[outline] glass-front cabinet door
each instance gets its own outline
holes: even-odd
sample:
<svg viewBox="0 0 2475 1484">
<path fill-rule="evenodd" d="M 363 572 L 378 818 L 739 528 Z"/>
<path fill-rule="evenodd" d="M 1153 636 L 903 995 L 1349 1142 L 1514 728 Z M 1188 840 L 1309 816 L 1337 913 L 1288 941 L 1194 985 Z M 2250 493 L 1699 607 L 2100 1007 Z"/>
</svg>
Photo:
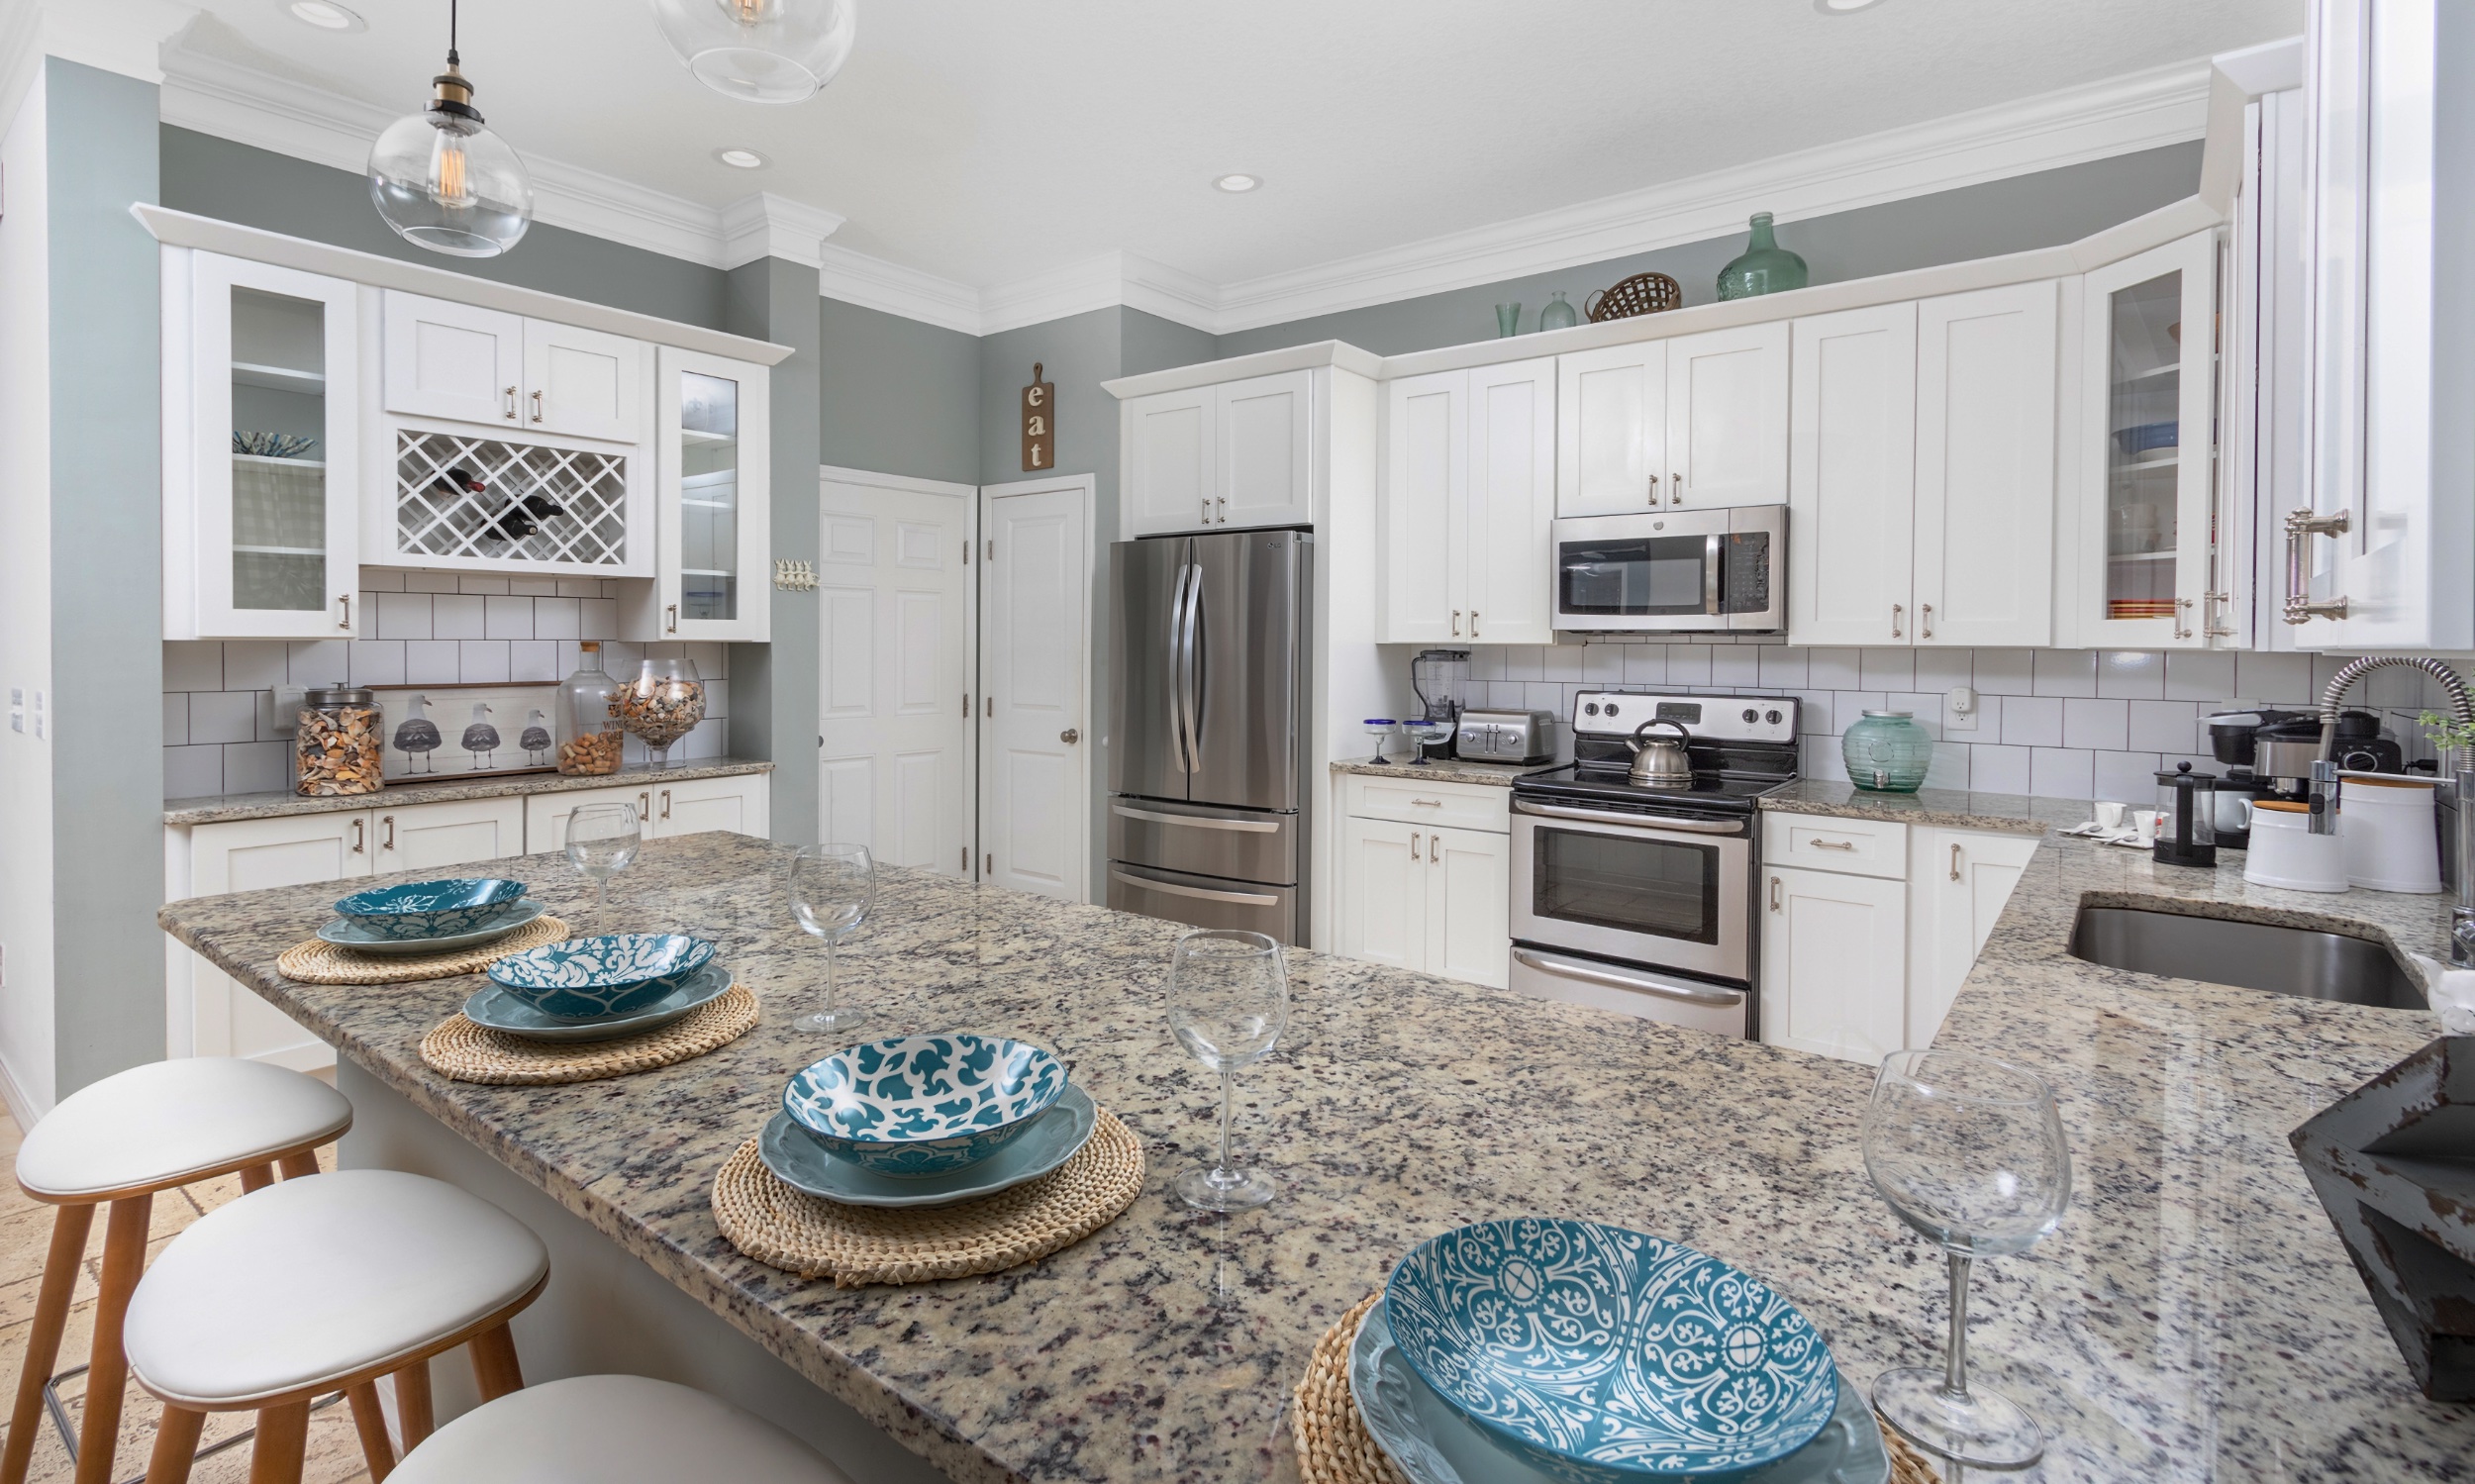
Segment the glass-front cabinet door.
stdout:
<svg viewBox="0 0 2475 1484">
<path fill-rule="evenodd" d="M 2215 507 L 2217 345 L 2213 234 L 2204 233 L 2088 273 L 2084 280 L 2085 471 L 2075 622 L 2079 643 L 2092 646 L 2200 647 L 2208 642 Z"/>
<path fill-rule="evenodd" d="M 768 372 L 764 366 L 663 346 L 660 355 L 659 424 L 660 531 L 654 640 L 764 642 L 769 638 L 770 579 Z"/>
<path fill-rule="evenodd" d="M 250 261 L 192 251 L 185 264 L 167 259 L 166 339 L 186 338 L 188 354 L 166 356 L 165 635 L 175 638 L 346 638 L 360 628 L 352 606 L 357 585 L 357 288 L 349 282 Z"/>
</svg>

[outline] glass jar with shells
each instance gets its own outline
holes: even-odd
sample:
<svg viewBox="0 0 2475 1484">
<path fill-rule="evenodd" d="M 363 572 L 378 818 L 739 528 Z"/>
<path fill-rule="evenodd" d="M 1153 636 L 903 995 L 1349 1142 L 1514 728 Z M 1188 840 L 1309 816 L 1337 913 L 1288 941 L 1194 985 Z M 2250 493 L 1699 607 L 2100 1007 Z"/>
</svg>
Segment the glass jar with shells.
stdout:
<svg viewBox="0 0 2475 1484">
<path fill-rule="evenodd" d="M 672 746 L 696 728 L 706 713 L 706 690 L 692 661 L 683 657 L 644 658 L 636 677 L 617 698 L 617 713 L 622 725 L 647 747 L 649 765 L 656 768 L 670 766 Z"/>
</svg>

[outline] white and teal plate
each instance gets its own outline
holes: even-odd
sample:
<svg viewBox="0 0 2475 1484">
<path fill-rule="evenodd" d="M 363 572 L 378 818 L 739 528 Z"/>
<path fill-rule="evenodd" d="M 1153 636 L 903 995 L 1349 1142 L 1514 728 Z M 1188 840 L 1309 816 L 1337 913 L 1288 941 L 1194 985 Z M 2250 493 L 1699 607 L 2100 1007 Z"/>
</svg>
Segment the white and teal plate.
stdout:
<svg viewBox="0 0 2475 1484">
<path fill-rule="evenodd" d="M 809 1194 L 842 1204 L 882 1207 L 935 1207 L 975 1199 L 1034 1180 L 1058 1168 L 1083 1147 L 1096 1129 L 1096 1107 L 1080 1086 L 1069 1083 L 1053 1105 L 1035 1118 L 1022 1136 L 990 1157 L 957 1171 L 932 1176 L 889 1176 L 877 1174 L 828 1152 L 783 1113 L 775 1113 L 761 1135 L 758 1153 L 768 1168 L 786 1183 Z"/>
<path fill-rule="evenodd" d="M 505 917 L 483 928 L 437 938 L 405 940 L 387 939 L 339 917 L 320 929 L 316 937 L 323 941 L 361 952 L 395 955 L 425 955 L 483 945 L 506 937 L 544 915 L 547 909 L 542 902 L 528 899 L 519 902 Z"/>
<path fill-rule="evenodd" d="M 653 1031 L 677 1021 L 728 992 L 733 981 L 729 970 L 717 962 L 709 962 L 681 985 L 646 1008 L 597 1021 L 581 1022 L 551 1017 L 520 1001 L 495 982 L 487 983 L 466 1000 L 461 1013 L 474 1024 L 524 1039 L 551 1042 L 581 1042 L 605 1040 Z"/>
<path fill-rule="evenodd" d="M 1349 1386 L 1360 1418 L 1371 1436 L 1414 1484 L 1566 1484 L 1563 1480 L 1497 1446 L 1428 1387 L 1394 1344 L 1383 1301 L 1371 1306 L 1353 1342 L 1348 1365 Z M 1886 1444 L 1861 1395 L 1840 1376 L 1835 1412 L 1818 1435 L 1796 1452 L 1760 1470 L 1740 1476 L 1745 1484 L 1888 1484 L 1892 1470 Z"/>
</svg>

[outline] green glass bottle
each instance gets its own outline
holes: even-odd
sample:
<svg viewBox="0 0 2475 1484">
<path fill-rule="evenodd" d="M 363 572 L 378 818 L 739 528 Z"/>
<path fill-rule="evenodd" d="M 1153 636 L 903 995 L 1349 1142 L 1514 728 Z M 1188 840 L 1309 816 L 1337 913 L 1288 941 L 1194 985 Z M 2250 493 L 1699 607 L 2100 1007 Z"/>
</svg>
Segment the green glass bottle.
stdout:
<svg viewBox="0 0 2475 1484">
<path fill-rule="evenodd" d="M 1566 299 L 1564 291 L 1554 291 L 1549 303 L 1540 310 L 1537 329 L 1541 332 L 1570 328 L 1578 322 L 1577 310 Z"/>
<path fill-rule="evenodd" d="M 1802 256 L 1778 247 L 1774 239 L 1772 214 L 1765 212 L 1752 215 L 1747 249 L 1724 267 L 1718 279 L 1718 298 L 1725 301 L 1807 287 L 1808 267 Z"/>
</svg>

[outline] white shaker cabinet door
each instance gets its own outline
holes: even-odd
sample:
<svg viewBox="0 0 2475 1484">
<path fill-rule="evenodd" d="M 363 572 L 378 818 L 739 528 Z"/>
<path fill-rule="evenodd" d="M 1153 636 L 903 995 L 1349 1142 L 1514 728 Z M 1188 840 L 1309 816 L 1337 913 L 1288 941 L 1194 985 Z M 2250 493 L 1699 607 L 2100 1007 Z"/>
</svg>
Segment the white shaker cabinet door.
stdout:
<svg viewBox="0 0 2475 1484">
<path fill-rule="evenodd" d="M 748 774 L 671 782 L 655 782 L 652 787 L 652 834 L 659 839 L 716 831 L 724 831 L 767 839 L 767 775 Z"/>
<path fill-rule="evenodd" d="M 1775 322 L 1667 340 L 1665 454 L 1668 508 L 1709 508 L 1781 503 L 1788 496 L 1790 331 L 1789 322 Z"/>
<path fill-rule="evenodd" d="M 1789 486 L 1789 634 L 1792 643 L 1811 645 L 1893 645 L 1910 643 L 1918 631 L 1911 589 L 1912 528 L 1915 485 L 1916 311 L 1914 303 L 1899 303 L 1794 321 L 1793 466 Z"/>
<path fill-rule="evenodd" d="M 372 817 L 366 809 L 202 825 L 191 831 L 191 892 L 201 896 L 329 882 L 346 883 L 372 874 Z M 302 1071 L 333 1065 L 332 1049 L 266 1001 L 197 957 L 192 966 L 192 1045 L 196 1054 L 255 1058 Z"/>
<path fill-rule="evenodd" d="M 385 293 L 383 362 L 385 407 L 390 413 L 446 419 L 513 429 L 524 426 L 520 409 L 524 379 L 526 320 L 516 315 L 390 290 Z"/>
<path fill-rule="evenodd" d="M 1911 964 L 1905 1046 L 1930 1046 L 2036 847 L 2037 838 L 1988 832 L 1919 830 L 1912 832 Z"/>
<path fill-rule="evenodd" d="M 1340 926 L 1336 946 L 1341 955 L 1414 970 L 1426 968 L 1429 874 L 1423 841 L 1430 833 L 1399 822 L 1344 817 L 1340 824 Z M 1411 858 L 1414 840 L 1420 844 L 1418 859 Z"/>
<path fill-rule="evenodd" d="M 526 854 L 524 799 L 511 797 L 372 809 L 370 825 L 374 873 L 440 869 Z"/>
<path fill-rule="evenodd" d="M 2047 280 L 1923 301 L 1917 308 L 1917 401 L 1915 552 L 1918 643 L 1959 645 L 2048 646 L 2053 641 L 2057 285 Z"/>
<path fill-rule="evenodd" d="M 645 346 L 636 340 L 539 320 L 526 320 L 523 334 L 525 390 L 520 409 L 525 428 L 619 443 L 636 443 L 640 438 Z"/>
<path fill-rule="evenodd" d="M 1217 389 L 1216 487 L 1213 492 L 1215 527 L 1272 527 L 1312 524 L 1312 370 L 1298 370 L 1223 384 Z"/>
<path fill-rule="evenodd" d="M 1217 388 L 1207 386 L 1138 398 L 1123 405 L 1126 528 L 1128 538 L 1203 528 L 1214 521 L 1215 451 L 1218 427 Z"/>
<path fill-rule="evenodd" d="M 1667 342 L 1652 341 L 1557 356 L 1556 515 L 1564 517 L 1637 513 L 1663 504 L 1666 490 Z"/>
<path fill-rule="evenodd" d="M 1382 513 L 1383 590 L 1380 601 L 1379 642 L 1435 643 L 1465 638 L 1465 572 L 1455 560 L 1464 543 L 1457 530 L 1467 518 L 1467 440 L 1469 371 L 1448 371 L 1395 380 L 1386 384 L 1386 457 Z"/>
<path fill-rule="evenodd" d="M 1503 988 L 1509 983 L 1509 835 L 1469 831 L 1428 829 L 1417 851 L 1426 858 L 1411 869 L 1425 871 L 1424 969 L 1445 977 Z"/>
<path fill-rule="evenodd" d="M 1467 613 L 1465 638 L 1490 643 L 1544 644 L 1553 643 L 1551 524 L 1555 514 L 1556 366 L 1549 358 L 1483 367 L 1468 373 L 1468 446 L 1463 546 Z"/>
<path fill-rule="evenodd" d="M 1762 873 L 1762 953 L 1760 1018 L 1764 1042 L 1848 1060 L 1874 1064 L 1904 1043 L 1905 1023 L 1907 885 L 1905 881 L 1773 866 Z"/>
<path fill-rule="evenodd" d="M 656 834 L 651 818 L 654 810 L 654 789 L 646 784 L 563 791 L 532 795 L 525 798 L 525 848 L 527 853 L 564 850 L 566 825 L 574 809 L 592 804 L 623 803 L 637 810 L 642 832 L 648 840 Z"/>
</svg>

